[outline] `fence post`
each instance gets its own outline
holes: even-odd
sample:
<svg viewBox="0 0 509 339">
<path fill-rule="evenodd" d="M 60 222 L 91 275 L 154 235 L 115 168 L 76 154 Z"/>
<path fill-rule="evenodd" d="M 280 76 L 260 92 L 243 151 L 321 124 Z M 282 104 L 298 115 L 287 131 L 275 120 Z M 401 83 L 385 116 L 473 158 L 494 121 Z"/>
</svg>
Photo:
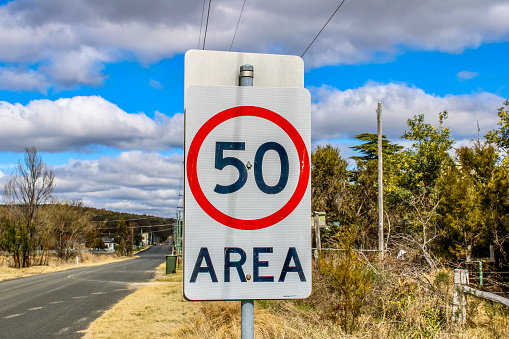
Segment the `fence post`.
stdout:
<svg viewBox="0 0 509 339">
<path fill-rule="evenodd" d="M 452 309 L 452 315 L 451 320 L 456 323 L 464 324 L 466 320 L 466 297 L 464 291 L 463 293 L 462 285 L 468 285 L 468 270 L 462 269 L 454 269 L 454 287 Z"/>
<path fill-rule="evenodd" d="M 482 260 L 479 260 L 479 271 L 480 287 L 484 286 L 483 285 L 483 267 Z"/>
<path fill-rule="evenodd" d="M 315 234 L 316 246 L 318 253 L 321 251 L 321 238 L 319 221 L 319 217 L 318 212 L 314 212 L 314 218 L 315 230 Z"/>
</svg>

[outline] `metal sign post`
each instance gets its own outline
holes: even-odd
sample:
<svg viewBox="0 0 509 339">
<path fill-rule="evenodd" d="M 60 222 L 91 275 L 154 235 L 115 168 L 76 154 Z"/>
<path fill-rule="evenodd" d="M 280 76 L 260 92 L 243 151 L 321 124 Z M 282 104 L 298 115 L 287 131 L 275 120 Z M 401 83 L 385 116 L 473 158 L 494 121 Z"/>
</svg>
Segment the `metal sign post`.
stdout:
<svg viewBox="0 0 509 339">
<path fill-rule="evenodd" d="M 241 339 L 254 339 L 254 300 L 241 300 Z M 252 65 L 245 64 L 240 67 L 239 86 L 253 86 L 254 69 Z"/>
</svg>

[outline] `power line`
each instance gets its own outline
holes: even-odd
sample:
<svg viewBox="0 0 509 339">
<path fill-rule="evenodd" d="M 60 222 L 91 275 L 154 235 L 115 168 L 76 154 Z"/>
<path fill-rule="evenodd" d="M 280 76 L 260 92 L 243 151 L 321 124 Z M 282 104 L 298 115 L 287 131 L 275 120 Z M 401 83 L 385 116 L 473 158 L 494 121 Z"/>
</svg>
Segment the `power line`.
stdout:
<svg viewBox="0 0 509 339">
<path fill-rule="evenodd" d="M 167 229 L 152 231 L 151 232 L 153 233 L 162 232 L 174 229 L 172 228 L 167 228 Z"/>
<path fill-rule="evenodd" d="M 239 17 L 238 21 L 234 34 L 231 45 L 229 51 L 231 51 L 234 41 L 239 25 L 242 15 L 246 1 L 247 0 L 244 0 L 243 4 Z"/>
<path fill-rule="evenodd" d="M 211 1 L 212 0 L 209 0 L 208 12 L 207 16 L 206 27 L 204 36 L 203 49 L 204 50 L 208 27 L 210 13 Z"/>
<path fill-rule="evenodd" d="M 301 58 L 303 57 L 311 46 L 321 33 L 333 17 L 346 0 L 343 0 L 334 12 L 330 17 L 322 28 L 318 33 L 313 40 L 309 45 L 301 56 Z"/>
<path fill-rule="evenodd" d="M 202 26 L 203 22 L 204 10 L 206 0 L 204 0 L 203 3 L 202 9 L 202 13 L 200 29 L 198 44 L 198 47 L 197 47 L 199 50 L 199 47 L 201 39 Z"/>
<path fill-rule="evenodd" d="M 145 226 L 141 226 L 137 225 L 133 226 L 128 226 L 127 228 L 139 229 L 142 228 L 160 227 L 165 226 L 173 226 L 174 224 L 175 223 L 171 223 L 169 224 L 149 225 Z M 114 226 L 110 227 L 101 228 L 101 230 L 113 230 L 117 228 Z"/>
<path fill-rule="evenodd" d="M 158 219 L 172 219 L 174 218 L 170 218 L 152 217 L 148 217 L 144 218 L 139 218 L 127 219 L 123 219 L 125 221 L 132 221 L 141 220 Z M 105 222 L 109 222 L 120 221 L 121 219 L 114 219 L 110 220 L 109 219 L 100 221 L 96 220 L 91 220 L 91 222 L 101 223 Z"/>
</svg>

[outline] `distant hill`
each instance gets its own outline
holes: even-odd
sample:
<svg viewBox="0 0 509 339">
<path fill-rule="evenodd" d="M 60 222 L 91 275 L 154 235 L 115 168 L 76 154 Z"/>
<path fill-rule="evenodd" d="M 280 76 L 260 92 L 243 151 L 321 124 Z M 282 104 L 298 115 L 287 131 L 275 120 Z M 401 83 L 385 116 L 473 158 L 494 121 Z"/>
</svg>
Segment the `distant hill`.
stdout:
<svg viewBox="0 0 509 339">
<path fill-rule="evenodd" d="M 96 222 L 102 222 L 106 221 L 108 224 L 114 221 L 118 222 L 119 219 L 123 218 L 127 222 L 141 226 L 147 226 L 165 224 L 172 224 L 176 220 L 173 218 L 165 218 L 144 214 L 137 214 L 121 212 L 117 212 L 109 210 L 103 209 L 98 209 L 90 207 L 86 207 L 85 210 L 93 215 L 92 220 Z"/>
<path fill-rule="evenodd" d="M 127 223 L 128 227 L 132 227 L 135 236 L 140 236 L 141 233 L 152 233 L 156 239 L 165 240 L 169 236 L 173 234 L 173 225 L 176 219 L 172 218 L 163 218 L 150 215 L 119 212 L 104 209 L 100 209 L 89 207 L 84 207 L 84 210 L 90 214 L 92 223 L 96 225 L 98 231 L 104 236 L 114 236 L 118 221 L 122 218 Z M 4 205 L 0 205 L 0 222 L 8 218 L 8 208 Z M 50 205 L 46 205 L 45 208 L 51 207 Z"/>
<path fill-rule="evenodd" d="M 90 207 L 84 209 L 92 215 L 92 222 L 96 223 L 99 229 L 102 234 L 111 236 L 114 235 L 117 223 L 122 217 L 129 227 L 134 227 L 134 234 L 149 233 L 153 232 L 156 236 L 162 240 L 165 239 L 173 233 L 174 218 L 163 218 L 145 214 L 137 214 L 121 212 L 117 212 L 104 209 L 98 209 Z"/>
</svg>

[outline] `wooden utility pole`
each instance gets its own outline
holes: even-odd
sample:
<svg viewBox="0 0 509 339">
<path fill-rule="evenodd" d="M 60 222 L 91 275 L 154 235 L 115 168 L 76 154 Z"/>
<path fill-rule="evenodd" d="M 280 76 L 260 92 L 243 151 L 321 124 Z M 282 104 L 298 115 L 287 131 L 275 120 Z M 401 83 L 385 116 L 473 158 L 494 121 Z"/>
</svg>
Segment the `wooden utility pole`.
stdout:
<svg viewBox="0 0 509 339">
<path fill-rule="evenodd" d="M 378 217 L 379 221 L 378 234 L 378 241 L 379 259 L 383 261 L 384 255 L 384 245 L 383 222 L 383 168 L 382 145 L 382 104 L 383 103 L 379 102 L 376 112 L 377 112 L 377 123 L 378 145 L 378 209 Z"/>
<path fill-rule="evenodd" d="M 314 212 L 314 219 L 315 229 L 315 233 L 316 247 L 319 254 L 321 250 L 321 238 L 319 220 L 319 216 L 318 212 Z"/>
<path fill-rule="evenodd" d="M 134 245 L 134 227 L 131 227 L 131 245 L 130 245 L 131 247 L 129 253 L 133 253 L 132 252 Z"/>
</svg>

